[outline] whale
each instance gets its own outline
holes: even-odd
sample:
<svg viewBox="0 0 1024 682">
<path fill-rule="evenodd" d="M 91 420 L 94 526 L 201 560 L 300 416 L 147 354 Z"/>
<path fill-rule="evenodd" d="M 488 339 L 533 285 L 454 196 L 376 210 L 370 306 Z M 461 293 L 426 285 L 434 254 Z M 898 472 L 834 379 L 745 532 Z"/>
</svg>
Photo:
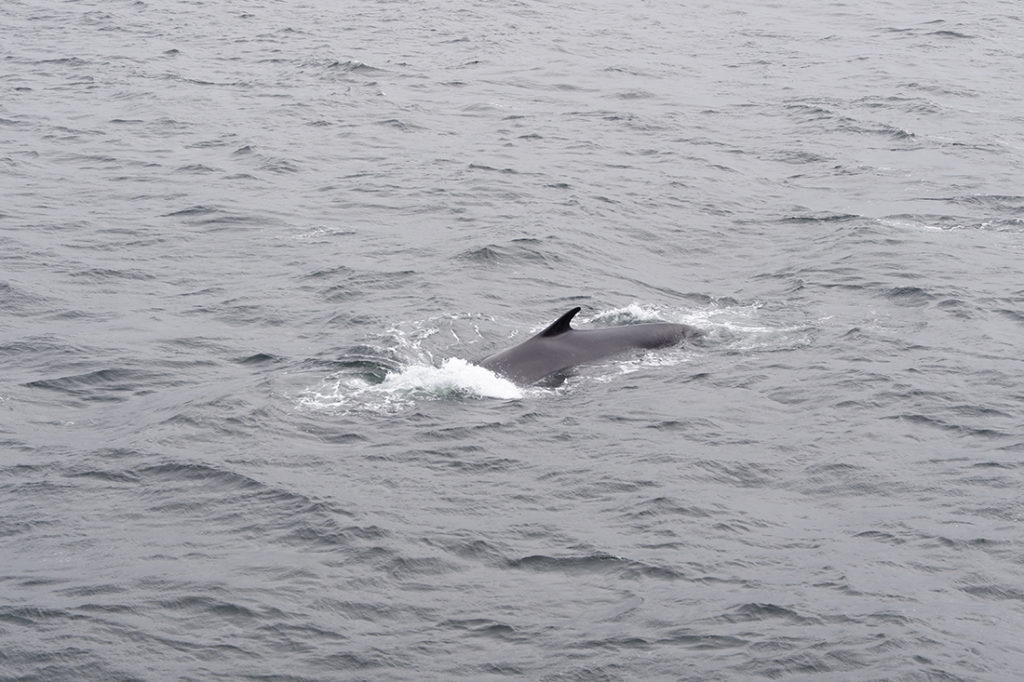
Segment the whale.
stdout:
<svg viewBox="0 0 1024 682">
<path fill-rule="evenodd" d="M 593 329 L 576 329 L 571 326 L 572 318 L 582 310 L 579 306 L 565 313 L 538 334 L 515 346 L 488 356 L 474 363 L 519 385 L 527 386 L 541 382 L 547 383 L 561 381 L 573 367 L 602 360 L 631 351 L 667 347 L 702 335 L 699 330 L 688 325 L 672 323 L 645 323 Z"/>
</svg>

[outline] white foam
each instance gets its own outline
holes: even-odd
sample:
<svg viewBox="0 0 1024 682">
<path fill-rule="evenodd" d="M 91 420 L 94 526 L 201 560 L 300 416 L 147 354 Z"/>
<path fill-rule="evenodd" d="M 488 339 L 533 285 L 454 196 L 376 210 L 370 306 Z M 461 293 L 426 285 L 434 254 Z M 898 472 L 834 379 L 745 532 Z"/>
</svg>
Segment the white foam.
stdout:
<svg viewBox="0 0 1024 682">
<path fill-rule="evenodd" d="M 881 226 L 899 229 L 914 229 L 919 230 L 942 231 L 953 229 L 962 229 L 959 225 L 945 228 L 917 220 L 906 218 L 878 218 L 877 221 Z"/>
<path fill-rule="evenodd" d="M 391 413 L 403 410 L 422 400 L 441 400 L 451 398 L 490 398 L 502 400 L 518 400 L 523 398 L 523 391 L 513 383 L 485 369 L 460 358 L 448 358 L 438 367 L 425 364 L 412 364 L 400 371 L 388 374 L 382 383 L 371 383 L 358 378 L 349 377 L 328 379 L 319 387 L 307 389 L 297 402 L 302 407 L 319 411 L 346 412 L 356 410 Z"/>
<path fill-rule="evenodd" d="M 666 321 L 663 312 L 654 306 L 640 304 L 634 301 L 626 306 L 599 312 L 592 317 L 582 320 L 588 322 L 598 321 L 615 324 L 649 322 Z"/>
<path fill-rule="evenodd" d="M 379 389 L 400 392 L 422 392 L 441 396 L 451 394 L 468 395 L 509 400 L 522 399 L 522 391 L 511 382 L 482 367 L 470 363 L 460 358 L 447 358 L 439 368 L 427 365 L 413 365 L 398 373 L 388 375 L 384 382 L 379 385 Z"/>
<path fill-rule="evenodd" d="M 763 322 L 761 310 L 764 306 L 763 302 L 756 301 L 745 305 L 726 305 L 716 304 L 700 308 L 671 310 L 634 302 L 622 307 L 599 312 L 587 321 L 599 321 L 609 326 L 650 322 L 671 322 L 691 325 L 713 335 L 722 331 L 730 333 L 748 335 L 787 333 L 804 329 L 804 325 L 783 327 L 767 326 Z"/>
</svg>

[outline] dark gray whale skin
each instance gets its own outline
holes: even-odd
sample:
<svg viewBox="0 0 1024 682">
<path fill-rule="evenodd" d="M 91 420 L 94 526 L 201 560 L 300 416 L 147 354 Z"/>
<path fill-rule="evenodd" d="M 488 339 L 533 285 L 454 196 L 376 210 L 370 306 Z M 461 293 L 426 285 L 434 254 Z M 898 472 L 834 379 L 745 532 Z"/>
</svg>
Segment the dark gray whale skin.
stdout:
<svg viewBox="0 0 1024 682">
<path fill-rule="evenodd" d="M 688 325 L 669 323 L 650 323 L 584 330 L 572 329 L 570 321 L 582 308 L 576 307 L 564 314 L 539 334 L 514 347 L 491 355 L 475 363 L 519 385 L 529 385 L 564 373 L 574 366 L 596 361 L 636 349 L 651 349 L 674 345 L 685 339 L 700 336 L 700 331 Z"/>
</svg>

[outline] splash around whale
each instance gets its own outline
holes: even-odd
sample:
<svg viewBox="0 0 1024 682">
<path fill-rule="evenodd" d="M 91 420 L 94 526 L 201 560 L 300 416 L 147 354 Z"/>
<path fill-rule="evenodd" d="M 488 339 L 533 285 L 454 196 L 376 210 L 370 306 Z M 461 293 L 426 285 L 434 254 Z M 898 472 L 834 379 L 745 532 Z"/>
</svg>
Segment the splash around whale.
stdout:
<svg viewBox="0 0 1024 682">
<path fill-rule="evenodd" d="M 582 309 L 575 306 L 538 334 L 518 345 L 482 359 L 477 364 L 519 385 L 529 385 L 559 377 L 575 366 L 594 362 L 633 350 L 668 347 L 701 335 L 699 330 L 688 325 L 673 323 L 649 323 L 594 329 L 573 329 L 570 321 Z"/>
</svg>

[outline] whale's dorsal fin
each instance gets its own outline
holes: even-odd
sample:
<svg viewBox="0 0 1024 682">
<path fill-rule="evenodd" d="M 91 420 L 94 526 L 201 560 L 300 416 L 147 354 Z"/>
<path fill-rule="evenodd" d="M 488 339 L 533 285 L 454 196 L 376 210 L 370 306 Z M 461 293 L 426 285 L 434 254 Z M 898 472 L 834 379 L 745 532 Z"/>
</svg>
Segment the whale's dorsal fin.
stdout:
<svg viewBox="0 0 1024 682">
<path fill-rule="evenodd" d="M 579 307 L 575 307 L 564 314 L 538 335 L 541 337 L 551 337 L 559 335 L 572 330 L 570 323 L 572 318 L 582 309 Z"/>
</svg>

